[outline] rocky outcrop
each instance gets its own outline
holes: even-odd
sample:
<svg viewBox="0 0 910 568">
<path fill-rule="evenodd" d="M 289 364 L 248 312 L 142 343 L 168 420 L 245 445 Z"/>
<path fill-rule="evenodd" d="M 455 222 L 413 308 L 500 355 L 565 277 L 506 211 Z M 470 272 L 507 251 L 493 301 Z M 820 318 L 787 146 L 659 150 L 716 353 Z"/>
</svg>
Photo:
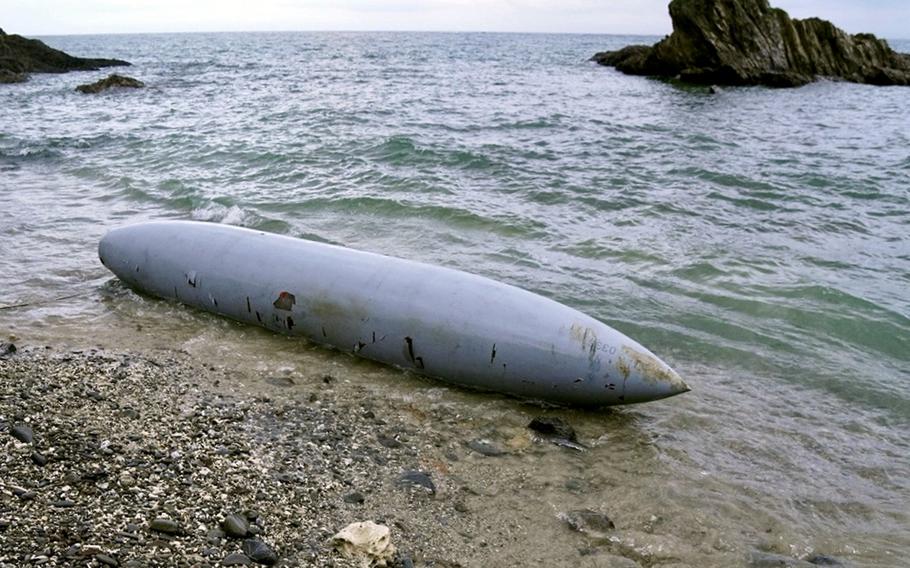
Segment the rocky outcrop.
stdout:
<svg viewBox="0 0 910 568">
<path fill-rule="evenodd" d="M 14 34 L 7 34 L 0 28 L 0 83 L 19 82 L 27 80 L 28 73 L 61 73 L 77 70 L 96 70 L 103 67 L 120 66 L 129 66 L 129 62 L 113 59 L 80 58 L 69 55 L 62 51 L 50 47 L 38 40 L 30 39 Z"/>
<path fill-rule="evenodd" d="M 628 74 L 678 78 L 690 83 L 734 85 L 765 85 L 775 87 L 793 87 L 803 85 L 821 77 L 879 85 L 910 85 L 910 55 L 894 52 L 887 43 L 871 34 L 849 34 L 819 18 L 793 19 L 783 10 L 771 7 L 767 0 L 672 0 L 669 5 L 674 32 L 653 46 L 634 45 L 617 51 L 597 53 L 592 59 Z"/>
<path fill-rule="evenodd" d="M 107 77 L 93 83 L 80 85 L 76 87 L 76 91 L 86 94 L 94 94 L 108 89 L 117 87 L 134 88 L 141 88 L 145 86 L 142 82 L 134 78 L 115 74 L 112 74 Z"/>
</svg>

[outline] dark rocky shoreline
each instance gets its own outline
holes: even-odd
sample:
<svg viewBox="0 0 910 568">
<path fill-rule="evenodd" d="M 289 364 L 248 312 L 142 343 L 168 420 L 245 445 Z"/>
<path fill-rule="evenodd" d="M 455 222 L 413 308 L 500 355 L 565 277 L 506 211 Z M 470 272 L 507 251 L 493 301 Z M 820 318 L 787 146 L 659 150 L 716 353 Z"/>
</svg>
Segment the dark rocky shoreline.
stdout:
<svg viewBox="0 0 910 568">
<path fill-rule="evenodd" d="M 893 52 L 887 43 L 871 34 L 848 34 L 826 21 L 816 18 L 802 20 L 790 18 L 785 11 L 770 6 L 767 0 L 672 0 L 669 5 L 674 33 L 652 46 L 634 45 L 615 51 L 596 53 L 592 59 L 600 64 L 614 67 L 623 73 L 677 79 L 688 83 L 712 85 L 763 85 L 773 87 L 797 87 L 824 78 L 877 85 L 910 85 L 910 55 Z"/>
<path fill-rule="evenodd" d="M 39 40 L 26 38 L 15 34 L 7 34 L 0 28 L 0 83 L 14 83 L 27 81 L 29 73 L 65 73 L 71 71 L 90 71 L 112 66 L 130 66 L 129 62 L 117 59 L 89 58 L 74 57 L 62 51 L 50 47 Z"/>
</svg>

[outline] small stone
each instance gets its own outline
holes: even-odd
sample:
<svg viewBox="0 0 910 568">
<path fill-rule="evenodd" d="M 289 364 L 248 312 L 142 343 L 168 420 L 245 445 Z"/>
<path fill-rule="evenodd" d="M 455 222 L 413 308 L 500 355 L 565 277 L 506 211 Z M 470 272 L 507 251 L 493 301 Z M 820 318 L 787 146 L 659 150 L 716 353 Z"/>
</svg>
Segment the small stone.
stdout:
<svg viewBox="0 0 910 568">
<path fill-rule="evenodd" d="M 130 408 L 126 408 L 119 412 L 119 414 L 121 417 L 133 420 L 139 418 L 140 414 L 137 410 Z"/>
<path fill-rule="evenodd" d="M 149 529 L 156 532 L 172 535 L 178 535 L 182 533 L 181 529 L 176 521 L 162 517 L 158 517 L 149 523 Z"/>
<path fill-rule="evenodd" d="M 559 515 L 572 529 L 583 533 L 595 538 L 607 538 L 610 532 L 614 530 L 615 526 L 611 519 L 605 514 L 587 509 L 575 510 Z"/>
<path fill-rule="evenodd" d="M 244 554 L 235 552 L 230 554 L 224 558 L 223 558 L 221 562 L 222 566 L 242 566 L 251 565 L 252 561 L 249 557 Z"/>
<path fill-rule="evenodd" d="M 11 428 L 9 432 L 12 436 L 21 442 L 28 444 L 32 443 L 34 439 L 34 434 L 31 426 L 20 424 Z"/>
<path fill-rule="evenodd" d="M 31 459 L 34 464 L 42 467 L 46 465 L 48 461 L 46 457 L 38 451 L 34 451 L 31 455 Z"/>
<path fill-rule="evenodd" d="M 233 513 L 225 517 L 220 526 L 227 536 L 234 538 L 243 538 L 249 535 L 250 524 L 245 515 Z"/>
<path fill-rule="evenodd" d="M 119 562 L 115 559 L 105 554 L 99 554 L 94 556 L 95 560 L 104 565 L 116 567 L 119 566 Z"/>
<path fill-rule="evenodd" d="M 261 540 L 255 539 L 246 539 L 242 545 L 242 549 L 245 555 L 249 557 L 252 561 L 256 563 L 270 566 L 276 564 L 278 560 L 278 556 L 276 552 Z"/>
<path fill-rule="evenodd" d="M 90 390 L 86 392 L 86 397 L 94 401 L 99 402 L 103 401 L 104 399 L 103 395 L 99 392 L 94 390 Z"/>
<path fill-rule="evenodd" d="M 362 493 L 357 492 L 353 492 L 348 494 L 343 497 L 344 502 L 352 504 L 362 504 L 365 502 L 365 498 Z"/>
<path fill-rule="evenodd" d="M 75 502 L 67 499 L 61 499 L 51 502 L 51 506 L 55 508 L 70 508 L 75 507 Z"/>
<path fill-rule="evenodd" d="M 528 424 L 528 428 L 545 435 L 564 439 L 574 443 L 578 442 L 576 433 L 573 427 L 561 418 L 557 417 L 537 416 Z"/>
<path fill-rule="evenodd" d="M 18 351 L 16 347 L 13 343 L 5 342 L 0 344 L 0 359 L 9 357 L 13 355 Z"/>
<path fill-rule="evenodd" d="M 265 378 L 266 382 L 275 386 L 284 387 L 291 387 L 295 385 L 295 383 L 293 379 L 289 377 L 276 377 L 273 376 Z"/>
<path fill-rule="evenodd" d="M 62 554 L 64 558 L 74 558 L 80 556 L 81 548 L 81 544 L 73 544 L 66 549 Z"/>
<path fill-rule="evenodd" d="M 453 506 L 456 511 L 460 513 L 465 513 L 469 512 L 469 509 L 466 504 L 462 501 L 456 501 Z"/>
<path fill-rule="evenodd" d="M 783 555 L 758 551 L 753 551 L 749 554 L 748 561 L 748 565 L 752 568 L 810 568 L 816 565 L 798 559 Z"/>
<path fill-rule="evenodd" d="M 390 449 L 396 449 L 402 446 L 401 442 L 393 437 L 384 435 L 384 434 L 377 435 L 377 440 L 379 444 Z"/>
<path fill-rule="evenodd" d="M 30 501 L 35 499 L 36 495 L 35 491 L 26 491 L 24 490 L 18 493 L 16 489 L 14 489 L 14 493 L 20 500 L 25 501 Z"/>
<path fill-rule="evenodd" d="M 222 539 L 226 536 L 224 531 L 218 528 L 216 528 L 211 530 L 207 532 L 206 539 L 207 543 L 212 545 L 216 545 L 220 543 Z"/>
<path fill-rule="evenodd" d="M 841 567 L 846 565 L 842 561 L 834 557 L 822 554 L 815 554 L 805 559 L 810 563 L 819 566 L 830 566 Z"/>
<path fill-rule="evenodd" d="M 413 470 L 409 471 L 405 471 L 398 479 L 396 484 L 400 487 L 415 488 L 419 488 L 427 491 L 431 494 L 435 495 L 436 491 L 435 485 L 429 475 L 423 472 Z"/>
<path fill-rule="evenodd" d="M 503 450 L 487 440 L 479 439 L 468 441 L 467 445 L 470 449 L 482 455 L 490 457 L 495 457 L 502 456 L 506 454 Z"/>
<path fill-rule="evenodd" d="M 333 548 L 346 558 L 358 560 L 361 566 L 385 566 L 395 557 L 396 548 L 391 542 L 390 527 L 371 521 L 351 523 L 332 537 Z"/>
</svg>

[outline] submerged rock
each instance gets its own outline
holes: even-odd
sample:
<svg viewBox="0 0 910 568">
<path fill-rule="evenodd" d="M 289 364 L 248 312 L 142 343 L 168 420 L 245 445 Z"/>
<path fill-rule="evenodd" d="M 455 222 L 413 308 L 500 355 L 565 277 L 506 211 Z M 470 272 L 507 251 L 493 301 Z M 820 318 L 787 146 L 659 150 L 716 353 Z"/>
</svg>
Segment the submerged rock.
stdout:
<svg viewBox="0 0 910 568">
<path fill-rule="evenodd" d="M 560 438 L 576 443 L 578 442 L 577 435 L 573 427 L 563 419 L 558 417 L 537 416 L 528 424 L 528 428 L 542 434 L 553 437 Z"/>
<path fill-rule="evenodd" d="M 14 343 L 8 342 L 0 343 L 0 358 L 4 358 L 9 357 L 17 353 L 17 348 Z M 2 82 L 2 73 L 0 73 L 0 82 Z"/>
<path fill-rule="evenodd" d="M 112 74 L 105 78 L 90 84 L 77 85 L 76 90 L 85 94 L 94 94 L 108 89 L 117 87 L 124 88 L 142 88 L 146 85 L 138 80 L 130 77 Z"/>
<path fill-rule="evenodd" d="M 506 452 L 488 440 L 482 439 L 476 439 L 467 442 L 467 446 L 475 452 L 488 457 L 497 457 L 506 455 Z"/>
<path fill-rule="evenodd" d="M 819 566 L 831 566 L 842 567 L 846 565 L 840 560 L 834 557 L 823 554 L 814 554 L 805 560 L 811 564 Z"/>
<path fill-rule="evenodd" d="M 767 0 L 671 0 L 669 7 L 674 33 L 652 46 L 634 45 L 616 51 L 596 53 L 592 59 L 603 65 L 612 66 L 627 74 L 678 78 L 687 82 L 711 85 L 764 85 L 774 87 L 794 87 L 803 85 L 822 77 L 879 85 L 910 85 L 910 55 L 894 52 L 886 42 L 870 34 L 849 34 L 819 18 L 793 19 L 783 10 L 771 7 Z"/>
<path fill-rule="evenodd" d="M 61 73 L 77 70 L 96 70 L 104 67 L 119 66 L 130 66 L 129 62 L 115 59 L 83 58 L 71 56 L 62 51 L 50 47 L 38 40 L 26 38 L 15 34 L 7 34 L 0 28 L 0 83 L 22 82 L 26 80 L 29 73 Z"/>
<path fill-rule="evenodd" d="M 751 551 L 747 558 L 749 568 L 812 568 L 814 564 L 791 557 L 773 553 L 758 551 Z"/>
<path fill-rule="evenodd" d="M 566 522 L 571 529 L 585 534 L 593 538 L 600 539 L 608 538 L 615 528 L 613 521 L 606 514 L 587 509 L 581 509 L 559 514 L 559 518 Z"/>
</svg>

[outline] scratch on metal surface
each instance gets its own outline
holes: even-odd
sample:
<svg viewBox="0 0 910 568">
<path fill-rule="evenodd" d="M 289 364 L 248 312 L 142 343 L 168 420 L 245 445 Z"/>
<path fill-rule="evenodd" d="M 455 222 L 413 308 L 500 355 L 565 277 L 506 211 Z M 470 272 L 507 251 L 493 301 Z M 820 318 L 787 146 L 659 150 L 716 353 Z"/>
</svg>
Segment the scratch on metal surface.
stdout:
<svg viewBox="0 0 910 568">
<path fill-rule="evenodd" d="M 592 358 L 595 356 L 598 344 L 596 332 L 588 327 L 575 323 L 571 325 L 569 332 L 571 339 L 580 343 L 582 350 L 589 351 L 589 357 Z"/>
<path fill-rule="evenodd" d="M 405 353 L 408 359 L 414 364 L 416 368 L 420 369 L 424 368 L 423 358 L 415 355 L 414 349 L 413 340 L 409 335 L 404 338 L 405 342 Z"/>
</svg>

